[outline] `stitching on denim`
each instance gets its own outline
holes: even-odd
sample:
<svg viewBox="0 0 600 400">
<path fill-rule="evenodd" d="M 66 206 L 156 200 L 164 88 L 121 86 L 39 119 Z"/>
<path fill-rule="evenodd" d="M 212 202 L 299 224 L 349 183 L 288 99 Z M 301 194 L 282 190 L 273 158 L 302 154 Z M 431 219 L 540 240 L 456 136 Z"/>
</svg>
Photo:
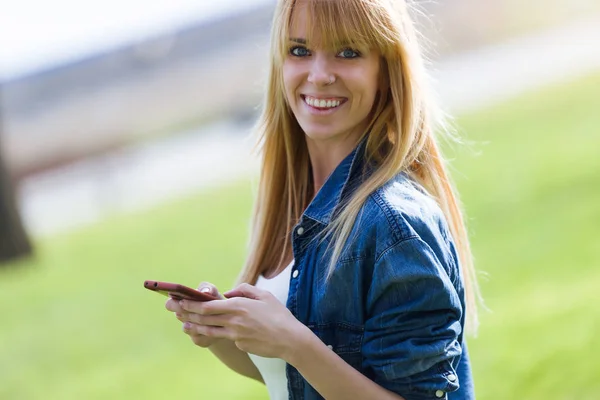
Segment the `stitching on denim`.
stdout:
<svg viewBox="0 0 600 400">
<path fill-rule="evenodd" d="M 394 217 L 389 207 L 379 192 L 378 190 L 373 192 L 371 196 L 377 206 L 381 209 L 385 216 L 387 221 L 390 226 L 395 239 L 397 239 L 397 232 L 402 232 L 402 228 L 400 226 L 398 222 Z M 402 237 L 401 233 L 399 236 Z"/>
<path fill-rule="evenodd" d="M 387 252 L 391 250 L 397 246 L 405 243 L 406 242 L 416 239 L 419 239 L 419 237 L 415 235 L 410 236 L 405 238 L 401 238 L 383 250 L 380 255 L 376 257 L 375 261 L 375 265 L 376 264 L 385 256 Z"/>
<path fill-rule="evenodd" d="M 336 322 L 322 323 L 314 323 L 307 325 L 313 329 L 322 329 L 334 327 L 340 327 L 349 330 L 364 333 L 364 326 L 352 324 L 346 322 L 340 321 L 334 321 Z"/>
<path fill-rule="evenodd" d="M 339 261 L 340 266 L 341 265 L 351 263 L 351 262 L 365 260 L 367 257 L 364 255 L 357 255 L 355 256 L 349 256 L 349 257 Z"/>
<path fill-rule="evenodd" d="M 313 331 L 318 331 L 323 332 L 327 331 L 331 332 L 333 330 L 340 329 L 350 336 L 350 340 L 345 343 L 336 343 L 336 345 L 333 349 L 338 355 L 345 355 L 360 354 L 362 351 L 362 347 L 364 340 L 364 327 L 362 326 L 337 321 L 337 322 L 312 324 L 306 325 Z"/>
<path fill-rule="evenodd" d="M 305 214 L 304 213 L 303 218 L 312 220 L 313 221 L 322 225 L 324 225 L 326 226 L 327 224 L 311 216 Z"/>
</svg>

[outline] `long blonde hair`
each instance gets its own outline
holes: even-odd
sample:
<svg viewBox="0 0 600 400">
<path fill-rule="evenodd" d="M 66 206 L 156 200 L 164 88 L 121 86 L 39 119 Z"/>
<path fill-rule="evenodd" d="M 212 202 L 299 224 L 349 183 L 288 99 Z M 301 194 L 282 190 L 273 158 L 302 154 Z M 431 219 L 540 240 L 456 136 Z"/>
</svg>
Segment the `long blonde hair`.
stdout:
<svg viewBox="0 0 600 400">
<path fill-rule="evenodd" d="M 405 0 L 302 0 L 310 16 L 306 33 L 320 32 L 320 47 L 333 49 L 345 42 L 377 49 L 382 57 L 382 68 L 380 74 L 380 91 L 374 106 L 366 140 L 366 157 L 377 166 L 373 174 L 358 187 L 350 201 L 327 228 L 333 235 L 332 257 L 328 268 L 331 274 L 360 210 L 368 196 L 400 172 L 405 171 L 436 200 L 446 217 L 460 258 L 465 286 L 467 309 L 467 324 L 473 333 L 477 326 L 476 301 L 479 295 L 468 237 L 458 199 L 448 174 L 434 135 L 436 130 L 444 127 L 428 87 L 428 82 L 417 34 Z M 291 253 L 291 231 L 312 198 L 313 192 L 310 162 L 304 134 L 293 115 L 285 97 L 282 68 L 288 49 L 290 22 L 297 0 L 280 0 L 275 11 L 271 41 L 271 66 L 263 111 L 257 127 L 262 158 L 262 163 L 247 260 L 238 281 L 254 284 L 260 274 L 279 268 Z M 315 45 L 309 36 L 308 43 Z"/>
</svg>

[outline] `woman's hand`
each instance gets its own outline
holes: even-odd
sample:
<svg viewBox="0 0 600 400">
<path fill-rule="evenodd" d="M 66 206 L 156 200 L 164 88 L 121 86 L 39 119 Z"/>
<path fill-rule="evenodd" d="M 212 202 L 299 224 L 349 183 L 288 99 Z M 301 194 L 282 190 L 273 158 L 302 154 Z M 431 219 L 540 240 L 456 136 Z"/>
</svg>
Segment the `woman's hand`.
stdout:
<svg viewBox="0 0 600 400">
<path fill-rule="evenodd" d="M 224 294 L 227 299 L 207 302 L 197 302 L 186 300 L 179 302 L 189 321 L 193 323 L 192 327 L 194 333 L 207 340 L 228 339 L 234 341 L 237 347 L 242 351 L 265 357 L 288 359 L 298 347 L 297 343 L 303 335 L 312 335 L 311 331 L 303 324 L 297 320 L 283 304 L 269 292 L 257 288 L 248 284 L 243 284 Z"/>
<path fill-rule="evenodd" d="M 166 309 L 175 313 L 176 318 L 183 323 L 183 331 L 190 336 L 191 340 L 198 346 L 205 348 L 209 347 L 221 339 L 220 338 L 210 337 L 198 333 L 197 328 L 193 321 L 192 315 L 188 312 L 182 309 L 180 302 L 171 298 L 165 304 Z M 206 292 L 214 296 L 224 299 L 224 297 L 220 294 L 215 286 L 209 283 L 204 282 L 199 285 L 198 290 L 204 292 Z M 200 302 L 192 302 L 196 304 Z"/>
</svg>

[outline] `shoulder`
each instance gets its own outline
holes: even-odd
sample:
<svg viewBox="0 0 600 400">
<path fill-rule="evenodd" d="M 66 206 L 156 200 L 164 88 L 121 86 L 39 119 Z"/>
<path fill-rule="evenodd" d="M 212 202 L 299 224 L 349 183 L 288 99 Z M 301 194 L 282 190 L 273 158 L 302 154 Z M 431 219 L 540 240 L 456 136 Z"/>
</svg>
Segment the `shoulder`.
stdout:
<svg viewBox="0 0 600 400">
<path fill-rule="evenodd" d="M 407 240 L 416 239 L 425 243 L 440 256 L 447 258 L 452 242 L 446 219 L 441 209 L 434 198 L 425 191 L 421 186 L 403 173 L 397 175 L 370 195 L 363 206 L 362 215 L 360 219 L 360 229 L 376 237 L 377 246 L 376 257 L 379 258 L 387 249 Z"/>
</svg>

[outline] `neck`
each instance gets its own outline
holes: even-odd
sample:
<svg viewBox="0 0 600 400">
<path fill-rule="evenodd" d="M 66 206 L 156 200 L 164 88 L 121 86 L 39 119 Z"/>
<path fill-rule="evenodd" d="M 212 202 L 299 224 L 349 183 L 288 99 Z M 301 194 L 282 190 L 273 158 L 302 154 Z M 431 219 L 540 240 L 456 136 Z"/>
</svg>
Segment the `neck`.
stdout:
<svg viewBox="0 0 600 400">
<path fill-rule="evenodd" d="M 318 141 L 306 137 L 307 147 L 310 159 L 312 170 L 312 174 L 314 186 L 313 198 L 315 197 L 327 179 L 344 158 L 352 152 L 357 143 L 356 137 L 349 136 L 341 140 L 329 141 Z"/>
</svg>

